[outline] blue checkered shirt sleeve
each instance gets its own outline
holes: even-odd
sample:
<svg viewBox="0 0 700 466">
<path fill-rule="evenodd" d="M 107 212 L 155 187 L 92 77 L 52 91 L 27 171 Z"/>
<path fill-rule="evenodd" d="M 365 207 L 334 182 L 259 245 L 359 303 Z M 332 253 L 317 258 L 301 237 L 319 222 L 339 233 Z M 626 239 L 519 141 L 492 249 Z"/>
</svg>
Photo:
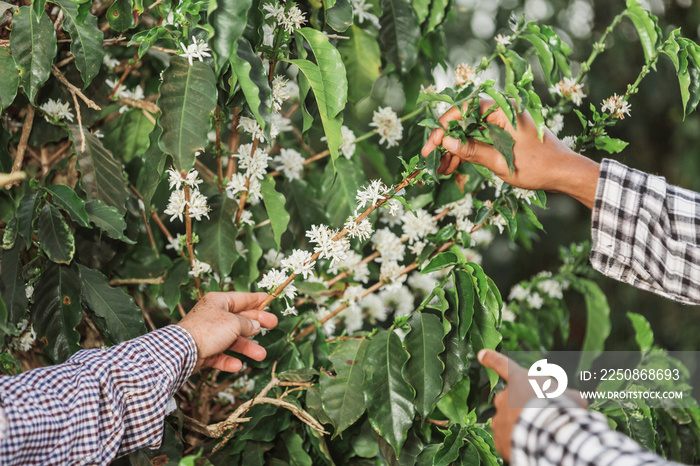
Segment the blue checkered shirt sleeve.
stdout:
<svg viewBox="0 0 700 466">
<path fill-rule="evenodd" d="M 605 159 L 601 165 L 592 218 L 592 233 L 593 247 L 590 259 L 594 268 L 608 276 L 685 304 L 700 304 L 700 194 L 667 184 L 663 177 L 655 176 L 631 169 L 617 162 Z"/>
<path fill-rule="evenodd" d="M 686 304 L 700 304 L 700 194 L 667 184 L 664 178 L 647 174 L 606 159 L 601 165 L 592 217 L 592 240 L 591 264 L 601 273 L 634 286 Z M 602 414 L 578 408 L 570 399 L 548 400 L 549 404 L 546 408 L 531 407 L 540 400 L 533 400 L 522 412 L 512 432 L 511 464 L 515 466 L 554 465 L 587 466 L 650 466 L 679 464 L 665 460 L 645 449 L 623 434 L 613 431 Z"/>
<path fill-rule="evenodd" d="M 168 401 L 192 373 L 196 362 L 196 346 L 190 334 L 179 326 L 168 326 L 138 338 L 117 345 L 107 350 L 84 350 L 77 353 L 63 364 L 32 370 L 16 376 L 0 377 L 0 464 L 106 464 L 115 458 L 147 446 L 158 447 L 161 440 L 164 418 Z"/>
</svg>

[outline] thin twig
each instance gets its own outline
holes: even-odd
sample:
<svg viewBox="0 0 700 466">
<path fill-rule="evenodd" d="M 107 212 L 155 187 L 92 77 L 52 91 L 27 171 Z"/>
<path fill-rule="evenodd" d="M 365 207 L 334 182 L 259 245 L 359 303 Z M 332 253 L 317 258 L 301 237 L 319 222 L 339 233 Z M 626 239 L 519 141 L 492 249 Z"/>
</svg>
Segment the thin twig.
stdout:
<svg viewBox="0 0 700 466">
<path fill-rule="evenodd" d="M 249 174 L 246 179 L 245 184 L 245 188 L 241 194 L 237 214 L 236 212 L 235 224 L 238 228 L 248 197 L 248 191 L 250 186 L 250 182 L 252 174 Z M 259 139 L 255 138 L 253 141 L 250 152 L 250 157 L 253 158 L 256 151 L 259 143 Z"/>
<path fill-rule="evenodd" d="M 164 1 L 162 0 L 158 0 L 152 4 L 147 8 L 144 11 L 144 13 L 148 13 L 151 10 L 157 6 Z"/>
<path fill-rule="evenodd" d="M 113 279 L 109 281 L 109 286 L 118 286 L 131 285 L 146 284 L 155 285 L 164 283 L 165 276 L 159 276 L 161 277 L 149 278 L 135 278 Z"/>
<path fill-rule="evenodd" d="M 81 152 L 85 152 L 86 148 L 86 139 L 83 127 L 81 114 L 79 102 L 78 102 L 76 93 L 70 90 L 73 100 L 76 111 L 76 117 L 78 122 L 79 130 L 81 137 L 81 143 L 80 148 Z"/>
<path fill-rule="evenodd" d="M 138 59 L 138 53 L 134 58 L 132 63 L 128 63 L 125 69 L 120 78 L 108 96 L 108 100 L 111 101 L 119 88 L 131 72 L 135 67 L 136 62 Z"/>
<path fill-rule="evenodd" d="M 67 65 L 75 60 L 75 56 L 69 53 L 67 57 L 63 60 L 59 62 L 58 62 L 54 65 L 58 68 L 61 68 Z"/>
<path fill-rule="evenodd" d="M 124 97 L 120 97 L 119 100 L 120 104 L 136 108 L 139 108 L 155 114 L 159 113 L 160 111 L 159 107 L 154 103 L 150 101 L 146 100 L 137 100 L 129 98 Z"/>
<path fill-rule="evenodd" d="M 52 74 L 63 84 L 72 92 L 76 94 L 88 107 L 98 111 L 102 110 L 95 102 L 85 96 L 80 89 L 68 81 L 61 71 L 55 66 L 57 65 L 52 65 Z"/>
<path fill-rule="evenodd" d="M 27 148 L 29 136 L 32 129 L 35 112 L 35 107 L 29 103 L 22 128 L 22 131 L 11 173 L 11 175 L 15 175 L 20 172 L 22 167 L 25 153 Z M 5 189 L 9 189 L 19 184 L 18 179 L 5 184 Z"/>
<path fill-rule="evenodd" d="M 226 178 L 231 179 L 231 177 L 236 171 L 236 160 L 234 156 L 238 151 L 240 142 L 240 133 L 237 128 L 240 121 L 241 111 L 239 107 L 235 107 L 233 111 L 233 116 L 230 128 L 229 137 L 229 159 L 227 167 Z"/>
<path fill-rule="evenodd" d="M 195 256 L 193 243 L 192 226 L 192 220 L 189 214 L 190 194 L 190 186 L 184 183 L 185 205 L 185 212 L 184 212 L 186 232 L 186 245 L 191 269 L 194 269 L 194 264 Z M 201 281 L 199 277 L 195 275 L 194 279 L 197 292 L 197 299 L 202 299 L 202 292 L 200 288 L 201 284 Z M 184 178 L 186 175 L 184 171 L 180 173 Z"/>
<path fill-rule="evenodd" d="M 153 124 L 154 126 L 156 123 L 156 121 L 150 113 L 144 109 L 141 109 L 142 114 L 149 120 L 149 122 Z"/>
</svg>

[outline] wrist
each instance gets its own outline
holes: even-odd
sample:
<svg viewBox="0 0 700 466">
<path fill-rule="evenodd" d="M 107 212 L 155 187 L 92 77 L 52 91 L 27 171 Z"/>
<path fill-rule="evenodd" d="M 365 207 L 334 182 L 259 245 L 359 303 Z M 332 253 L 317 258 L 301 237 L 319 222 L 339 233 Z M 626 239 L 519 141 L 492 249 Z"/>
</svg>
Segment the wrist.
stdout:
<svg viewBox="0 0 700 466">
<path fill-rule="evenodd" d="M 567 148 L 561 150 L 557 157 L 554 166 L 554 173 L 552 178 L 550 191 L 562 193 L 566 194 L 582 203 L 591 209 L 594 203 L 600 167 L 600 164 Z"/>
</svg>

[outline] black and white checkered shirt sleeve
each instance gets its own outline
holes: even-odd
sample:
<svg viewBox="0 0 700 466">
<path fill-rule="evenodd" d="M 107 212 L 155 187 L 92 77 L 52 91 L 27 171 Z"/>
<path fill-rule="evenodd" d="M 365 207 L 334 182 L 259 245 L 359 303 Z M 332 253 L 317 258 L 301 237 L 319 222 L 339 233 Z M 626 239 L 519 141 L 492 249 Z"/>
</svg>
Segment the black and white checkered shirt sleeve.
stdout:
<svg viewBox="0 0 700 466">
<path fill-rule="evenodd" d="M 667 184 L 663 177 L 653 176 L 627 167 L 617 162 L 606 159 L 602 161 L 592 217 L 592 231 L 593 247 L 590 259 L 593 267 L 605 275 L 686 304 L 700 304 L 700 194 Z"/>
<path fill-rule="evenodd" d="M 519 419 L 512 431 L 511 465 L 516 466 L 669 466 L 681 464 L 668 461 L 643 448 L 628 437 L 611 429 L 603 415 L 577 407 L 574 402 L 565 397 L 559 399 L 547 400 L 547 408 L 532 407 L 545 400 L 532 399 L 522 411 Z"/>
<path fill-rule="evenodd" d="M 191 374 L 196 364 L 197 352 L 194 341 L 188 331 L 176 326 L 168 326 L 133 340 L 119 344 L 107 350 L 86 350 L 78 352 L 64 364 L 32 370 L 13 377 L 0 377 L 0 464 L 107 464 L 117 457 L 147 446 L 156 447 L 160 445 L 166 408 L 170 399 Z"/>
</svg>

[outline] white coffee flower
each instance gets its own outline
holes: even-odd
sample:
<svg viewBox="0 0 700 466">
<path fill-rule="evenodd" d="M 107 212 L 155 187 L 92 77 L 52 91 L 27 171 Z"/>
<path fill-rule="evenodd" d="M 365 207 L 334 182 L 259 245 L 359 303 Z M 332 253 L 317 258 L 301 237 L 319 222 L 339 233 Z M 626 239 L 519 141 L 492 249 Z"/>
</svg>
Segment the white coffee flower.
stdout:
<svg viewBox="0 0 700 466">
<path fill-rule="evenodd" d="M 197 38 L 192 37 L 192 43 L 186 47 L 183 42 L 179 44 L 183 50 L 183 52 L 177 55 L 187 58 L 190 65 L 193 65 L 193 61 L 196 60 L 202 61 L 206 57 L 211 57 L 210 50 L 206 42 L 205 41 L 199 42 Z"/>
<path fill-rule="evenodd" d="M 16 337 L 13 337 L 9 344 L 10 348 L 19 352 L 27 352 L 31 350 L 34 343 L 35 343 L 37 335 L 32 325 L 29 325 L 28 319 L 22 319 L 17 325 L 20 335 Z"/>
<path fill-rule="evenodd" d="M 472 245 L 479 246 L 486 246 L 490 244 L 494 239 L 494 235 L 492 231 L 482 228 L 475 231 L 470 234 L 472 241 Z"/>
<path fill-rule="evenodd" d="M 168 238 L 168 243 L 166 246 L 166 250 L 173 250 L 178 253 L 182 252 L 183 248 L 183 243 L 182 239 L 186 237 L 185 236 L 178 233 L 175 238 Z"/>
<path fill-rule="evenodd" d="M 562 141 L 566 146 L 572 150 L 575 150 L 576 140 L 577 140 L 576 136 L 565 136 L 562 140 Z"/>
<path fill-rule="evenodd" d="M 50 99 L 39 107 L 45 114 L 44 119 L 51 124 L 52 120 L 59 121 L 63 119 L 73 122 L 73 114 L 70 108 L 70 104 L 67 102 L 63 102 L 57 99 L 57 100 Z"/>
<path fill-rule="evenodd" d="M 291 270 L 294 274 L 303 275 L 304 279 L 307 279 L 310 274 L 313 274 L 313 271 L 316 261 L 312 259 L 312 254 L 307 251 L 299 249 L 295 249 L 290 256 L 281 260 L 282 269 Z"/>
<path fill-rule="evenodd" d="M 527 300 L 528 304 L 533 308 L 536 309 L 540 309 L 544 303 L 544 301 L 541 295 L 536 292 L 532 292 L 532 293 L 528 295 Z"/>
<path fill-rule="evenodd" d="M 504 306 L 501 312 L 501 318 L 503 322 L 515 322 L 515 321 L 517 317 L 515 313 L 504 304 Z"/>
<path fill-rule="evenodd" d="M 278 169 L 283 172 L 286 178 L 290 180 L 300 179 L 304 169 L 304 158 L 297 150 L 284 148 L 280 150 L 280 155 L 274 157 L 272 160 L 278 164 Z"/>
<path fill-rule="evenodd" d="M 367 187 L 363 187 L 357 192 L 356 197 L 359 208 L 364 208 L 367 203 L 372 206 L 381 200 L 385 199 L 389 188 L 379 180 L 372 180 Z"/>
<path fill-rule="evenodd" d="M 172 192 L 170 196 L 168 205 L 164 212 L 166 214 L 171 216 L 170 221 L 172 222 L 176 218 L 183 222 L 183 217 L 185 209 L 187 203 L 185 199 L 185 195 L 184 190 L 178 189 Z"/>
<path fill-rule="evenodd" d="M 192 268 L 193 269 L 188 272 L 190 276 L 196 277 L 200 277 L 204 274 L 211 273 L 212 269 L 208 263 L 200 261 L 194 257 L 193 261 Z"/>
<path fill-rule="evenodd" d="M 273 113 L 270 115 L 271 135 L 273 139 L 278 135 L 282 133 L 288 132 L 293 130 L 293 126 L 291 121 L 289 118 L 285 118 L 282 114 L 278 113 Z M 288 83 L 288 87 L 289 85 L 292 83 Z"/>
<path fill-rule="evenodd" d="M 546 125 L 555 136 L 559 134 L 559 133 L 564 127 L 564 116 L 560 114 L 556 114 L 550 118 L 546 121 Z"/>
<path fill-rule="evenodd" d="M 34 290 L 34 286 L 27 284 L 25 287 L 25 294 L 27 299 L 31 301 L 33 296 Z"/>
<path fill-rule="evenodd" d="M 423 209 L 416 209 L 415 212 L 405 212 L 401 219 L 403 223 L 402 228 L 404 236 L 408 239 L 409 243 L 412 244 L 424 238 L 428 235 L 437 233 L 438 231 L 437 223 L 433 216 Z"/>
<path fill-rule="evenodd" d="M 537 195 L 535 191 L 514 187 L 512 191 L 517 199 L 524 200 L 527 204 L 531 204 L 532 200 L 536 199 Z"/>
<path fill-rule="evenodd" d="M 489 218 L 488 223 L 488 224 L 493 225 L 497 227 L 499 231 L 499 233 L 503 233 L 504 229 L 507 225 L 507 222 L 503 215 L 494 215 Z"/>
<path fill-rule="evenodd" d="M 274 112 L 281 112 L 282 104 L 292 96 L 290 92 L 291 88 L 288 85 L 288 81 L 284 77 L 280 75 L 276 75 L 273 79 L 272 84 L 272 103 Z"/>
<path fill-rule="evenodd" d="M 508 298 L 510 300 L 523 300 L 527 298 L 529 293 L 527 289 L 520 284 L 517 284 L 511 288 Z"/>
<path fill-rule="evenodd" d="M 398 280 L 405 281 L 406 276 L 401 274 L 403 268 L 397 262 L 391 261 L 383 261 L 380 270 L 380 279 L 390 283 L 394 282 Z"/>
<path fill-rule="evenodd" d="M 371 294 L 360 300 L 360 305 L 367 313 L 369 322 L 372 324 L 386 320 L 388 316 L 389 309 L 385 305 L 383 299 L 377 294 Z"/>
<path fill-rule="evenodd" d="M 625 115 L 630 116 L 630 105 L 628 101 L 624 100 L 624 97 L 616 94 L 604 100 L 602 104 L 602 112 L 609 112 L 613 118 L 624 119 Z"/>
<path fill-rule="evenodd" d="M 365 241 L 367 239 L 372 235 L 373 229 L 371 224 L 368 219 L 364 218 L 361 222 L 357 223 L 351 217 L 344 225 L 348 231 L 348 235 L 352 238 L 357 238 L 361 241 Z"/>
<path fill-rule="evenodd" d="M 332 318 L 323 324 L 322 328 L 323 332 L 327 337 L 331 336 L 335 333 L 336 327 L 335 320 L 336 319 Z M 319 307 L 316 312 L 315 315 L 318 320 L 321 320 L 327 317 L 332 311 L 331 311 L 324 307 Z M 336 309 L 340 304 L 338 302 L 335 305 Z"/>
<path fill-rule="evenodd" d="M 455 82 L 457 87 L 464 87 L 472 83 L 476 83 L 476 70 L 467 64 L 466 63 L 462 63 L 457 66 L 454 73 L 455 77 Z"/>
<path fill-rule="evenodd" d="M 254 226 L 255 222 L 253 218 L 252 213 L 250 210 L 245 210 L 241 215 L 240 220 L 240 224 L 245 225 Z"/>
<path fill-rule="evenodd" d="M 403 261 L 405 254 L 405 247 L 401 239 L 387 228 L 383 228 L 376 231 L 371 240 L 375 249 L 382 255 L 377 260 L 377 262 L 382 262 L 386 261 L 391 262 Z"/>
<path fill-rule="evenodd" d="M 274 268 L 282 268 L 282 260 L 286 257 L 280 250 L 279 252 L 273 249 L 269 249 L 263 256 L 263 258 L 268 266 Z"/>
<path fill-rule="evenodd" d="M 373 7 L 372 3 L 367 3 L 367 0 L 351 0 L 352 8 L 352 12 L 357 24 L 361 24 L 366 21 L 370 22 L 372 25 L 378 29 L 380 28 L 379 18 L 371 12 Z"/>
<path fill-rule="evenodd" d="M 355 143 L 356 137 L 353 131 L 344 125 L 340 127 L 343 141 L 340 147 L 340 151 L 346 159 L 350 159 L 354 154 L 356 150 L 356 146 Z"/>
<path fill-rule="evenodd" d="M 354 304 L 348 306 L 343 313 L 345 329 L 346 334 L 352 334 L 362 329 L 364 324 L 364 320 L 362 314 L 362 308 L 356 303 L 352 303 Z"/>
<path fill-rule="evenodd" d="M 103 65 L 109 69 L 113 69 L 114 68 L 120 64 L 120 60 L 114 58 L 110 55 L 106 53 L 105 54 L 102 61 Z"/>
<path fill-rule="evenodd" d="M 366 291 L 361 285 L 354 285 L 352 286 L 348 286 L 345 290 L 343 294 L 343 301 L 350 303 L 356 302 L 362 298 L 362 294 Z"/>
<path fill-rule="evenodd" d="M 236 401 L 235 395 L 230 391 L 232 387 L 230 387 L 225 390 L 218 392 L 216 397 L 216 401 L 224 402 L 226 404 L 235 404 L 235 399 Z"/>
<path fill-rule="evenodd" d="M 565 77 L 555 85 L 550 88 L 550 93 L 556 94 L 561 96 L 567 100 L 573 102 L 576 106 L 580 106 L 583 98 L 588 97 L 583 92 L 582 85 L 572 78 Z"/>
<path fill-rule="evenodd" d="M 263 45 L 267 46 L 272 47 L 274 46 L 275 34 L 275 28 L 272 26 L 264 23 L 263 28 Z"/>
<path fill-rule="evenodd" d="M 190 195 L 189 208 L 189 217 L 194 219 L 200 221 L 202 216 L 209 218 L 210 207 L 208 205 L 206 196 L 202 195 L 197 189 L 191 191 Z"/>
<path fill-rule="evenodd" d="M 287 306 L 285 310 L 282 313 L 283 316 L 287 316 L 292 315 L 296 316 L 299 314 L 298 313 L 297 309 L 293 306 Z"/>
<path fill-rule="evenodd" d="M 506 46 L 511 44 L 513 39 L 513 36 L 504 36 L 501 34 L 499 34 L 493 38 L 499 44 Z"/>
<path fill-rule="evenodd" d="M 252 178 L 263 179 L 268 166 L 270 157 L 265 150 L 258 148 L 251 155 L 253 144 L 242 144 L 239 148 L 238 154 L 233 155 L 239 159 L 239 167 L 242 169 L 247 171 L 246 175 Z"/>
<path fill-rule="evenodd" d="M 257 283 L 259 287 L 268 290 L 273 291 L 288 279 L 287 275 L 281 270 L 276 269 L 272 269 L 262 277 Z"/>
<path fill-rule="evenodd" d="M 297 29 L 299 29 L 306 21 L 304 14 L 297 5 L 292 5 L 281 20 L 279 20 L 280 25 L 284 27 L 287 32 L 292 33 Z"/>
<path fill-rule="evenodd" d="M 427 244 L 427 243 L 422 241 L 418 241 L 411 244 L 408 246 L 408 250 L 413 254 L 417 256 L 421 254 Z"/>
<path fill-rule="evenodd" d="M 264 133 L 258 122 L 255 119 L 247 117 L 240 117 L 239 123 L 237 128 L 241 129 L 242 128 L 244 132 L 250 134 L 253 139 L 257 139 L 261 142 L 265 141 Z"/>
<path fill-rule="evenodd" d="M 281 22 L 285 15 L 286 14 L 284 6 L 279 4 L 276 0 L 274 2 L 263 5 L 263 9 L 268 13 L 265 15 L 265 19 L 274 18 L 277 22 Z"/>
<path fill-rule="evenodd" d="M 410 290 L 405 286 L 400 286 L 395 288 L 385 288 L 379 295 L 382 300 L 383 300 L 384 306 L 390 310 L 394 310 L 395 317 L 400 317 L 410 314 L 414 309 L 414 297 Z"/>
<path fill-rule="evenodd" d="M 386 143 L 388 148 L 398 145 L 398 142 L 402 139 L 403 133 L 403 129 L 402 124 L 397 114 L 389 107 L 379 107 L 373 114 L 372 123 L 369 125 L 376 128 L 376 132 L 380 135 L 380 144 Z"/>
<path fill-rule="evenodd" d="M 536 287 L 546 295 L 554 299 L 563 299 L 563 288 L 561 284 L 557 281 L 552 279 L 548 279 L 538 283 Z"/>
<path fill-rule="evenodd" d="M 230 179 L 227 183 L 225 189 L 228 197 L 235 200 L 239 193 L 249 190 L 246 186 L 246 182 L 247 176 L 239 172 L 233 174 Z"/>
</svg>

